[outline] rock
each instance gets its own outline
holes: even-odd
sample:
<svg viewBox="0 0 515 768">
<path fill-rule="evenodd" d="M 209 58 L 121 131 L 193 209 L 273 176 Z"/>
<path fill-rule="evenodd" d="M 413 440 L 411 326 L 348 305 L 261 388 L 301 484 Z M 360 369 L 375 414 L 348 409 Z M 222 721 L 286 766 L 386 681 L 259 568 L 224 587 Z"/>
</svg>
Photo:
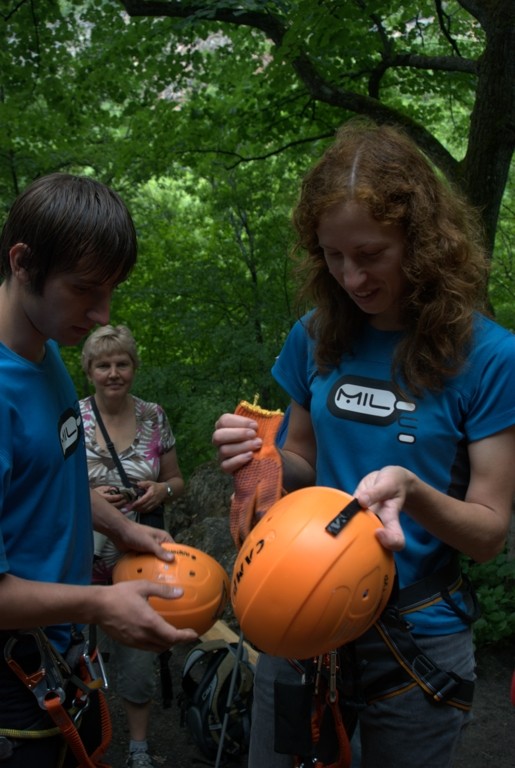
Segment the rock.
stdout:
<svg viewBox="0 0 515 768">
<path fill-rule="evenodd" d="M 232 477 L 223 473 L 216 462 L 209 462 L 196 468 L 189 480 L 184 494 L 172 504 L 169 514 L 169 529 L 174 537 L 194 525 L 204 525 L 206 518 L 220 518 L 228 521 L 231 494 L 233 493 L 233 482 Z"/>
</svg>

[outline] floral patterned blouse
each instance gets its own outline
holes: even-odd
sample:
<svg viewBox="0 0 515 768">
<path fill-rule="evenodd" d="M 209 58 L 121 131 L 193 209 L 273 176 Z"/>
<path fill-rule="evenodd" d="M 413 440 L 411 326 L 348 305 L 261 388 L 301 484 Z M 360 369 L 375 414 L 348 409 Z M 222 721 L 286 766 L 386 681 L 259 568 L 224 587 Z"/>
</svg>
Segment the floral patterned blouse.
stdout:
<svg viewBox="0 0 515 768">
<path fill-rule="evenodd" d="M 167 417 L 162 407 L 155 403 L 145 401 L 132 395 L 134 401 L 136 422 L 136 433 L 133 443 L 118 454 L 128 478 L 135 483 L 140 480 L 157 480 L 160 470 L 160 457 L 174 447 L 175 439 Z M 123 484 L 109 450 L 100 446 L 96 439 L 96 418 L 91 405 L 91 398 L 80 400 L 80 406 L 83 424 L 88 468 L 89 482 L 91 488 L 106 485 L 121 486 Z M 94 570 L 95 581 L 104 579 L 109 573 L 120 554 L 109 539 L 101 534 L 95 534 L 95 553 L 100 559 L 95 561 Z M 130 512 L 133 505 L 129 504 L 120 510 L 135 519 L 135 514 Z"/>
</svg>

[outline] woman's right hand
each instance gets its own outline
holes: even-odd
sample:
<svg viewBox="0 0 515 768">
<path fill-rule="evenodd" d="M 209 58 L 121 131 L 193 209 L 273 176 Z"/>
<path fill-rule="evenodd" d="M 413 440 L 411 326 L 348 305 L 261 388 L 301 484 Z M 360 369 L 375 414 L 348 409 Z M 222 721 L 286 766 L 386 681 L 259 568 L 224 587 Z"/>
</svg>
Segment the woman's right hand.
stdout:
<svg viewBox="0 0 515 768">
<path fill-rule="evenodd" d="M 212 443 L 217 449 L 218 459 L 222 470 L 231 475 L 251 460 L 253 453 L 262 447 L 262 439 L 257 437 L 258 423 L 246 417 L 229 413 L 225 413 L 217 420 L 212 438 Z"/>
<path fill-rule="evenodd" d="M 121 493 L 117 487 L 110 485 L 102 485 L 94 488 L 95 492 L 99 494 L 102 498 L 120 509 L 127 504 L 127 497 Z"/>
</svg>

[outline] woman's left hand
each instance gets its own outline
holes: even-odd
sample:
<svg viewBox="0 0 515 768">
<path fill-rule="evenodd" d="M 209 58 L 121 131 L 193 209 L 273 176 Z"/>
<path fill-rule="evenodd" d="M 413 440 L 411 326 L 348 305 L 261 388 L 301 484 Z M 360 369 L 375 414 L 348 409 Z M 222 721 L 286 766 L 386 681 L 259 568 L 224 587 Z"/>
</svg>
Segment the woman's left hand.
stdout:
<svg viewBox="0 0 515 768">
<path fill-rule="evenodd" d="M 151 481 L 139 481 L 137 484 L 138 488 L 143 492 L 141 496 L 136 499 L 130 508 L 143 514 L 155 511 L 158 507 L 164 503 L 167 497 L 166 491 L 163 483 Z"/>
<path fill-rule="evenodd" d="M 353 494 L 362 507 L 371 509 L 380 519 L 384 527 L 377 530 L 376 534 L 379 541 L 385 548 L 395 551 L 403 549 L 405 545 L 405 538 L 399 520 L 413 476 L 411 472 L 399 466 L 388 466 L 368 474 L 361 480 Z"/>
</svg>

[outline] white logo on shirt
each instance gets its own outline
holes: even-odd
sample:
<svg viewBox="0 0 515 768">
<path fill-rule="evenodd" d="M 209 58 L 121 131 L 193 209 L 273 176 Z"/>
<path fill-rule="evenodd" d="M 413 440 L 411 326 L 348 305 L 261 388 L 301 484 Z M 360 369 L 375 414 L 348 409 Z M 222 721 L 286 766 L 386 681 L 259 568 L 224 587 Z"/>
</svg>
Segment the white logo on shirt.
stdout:
<svg viewBox="0 0 515 768">
<path fill-rule="evenodd" d="M 363 377 L 350 376 L 344 376 L 337 380 L 331 389 L 328 399 L 328 406 L 331 413 L 337 417 L 359 422 L 377 425 L 387 425 L 398 422 L 402 429 L 412 430 L 416 428 L 416 418 L 409 415 L 416 411 L 416 404 L 403 399 L 392 383 Z M 402 432 L 398 434 L 398 441 L 406 443 L 415 443 L 415 435 L 411 432 Z"/>
</svg>

